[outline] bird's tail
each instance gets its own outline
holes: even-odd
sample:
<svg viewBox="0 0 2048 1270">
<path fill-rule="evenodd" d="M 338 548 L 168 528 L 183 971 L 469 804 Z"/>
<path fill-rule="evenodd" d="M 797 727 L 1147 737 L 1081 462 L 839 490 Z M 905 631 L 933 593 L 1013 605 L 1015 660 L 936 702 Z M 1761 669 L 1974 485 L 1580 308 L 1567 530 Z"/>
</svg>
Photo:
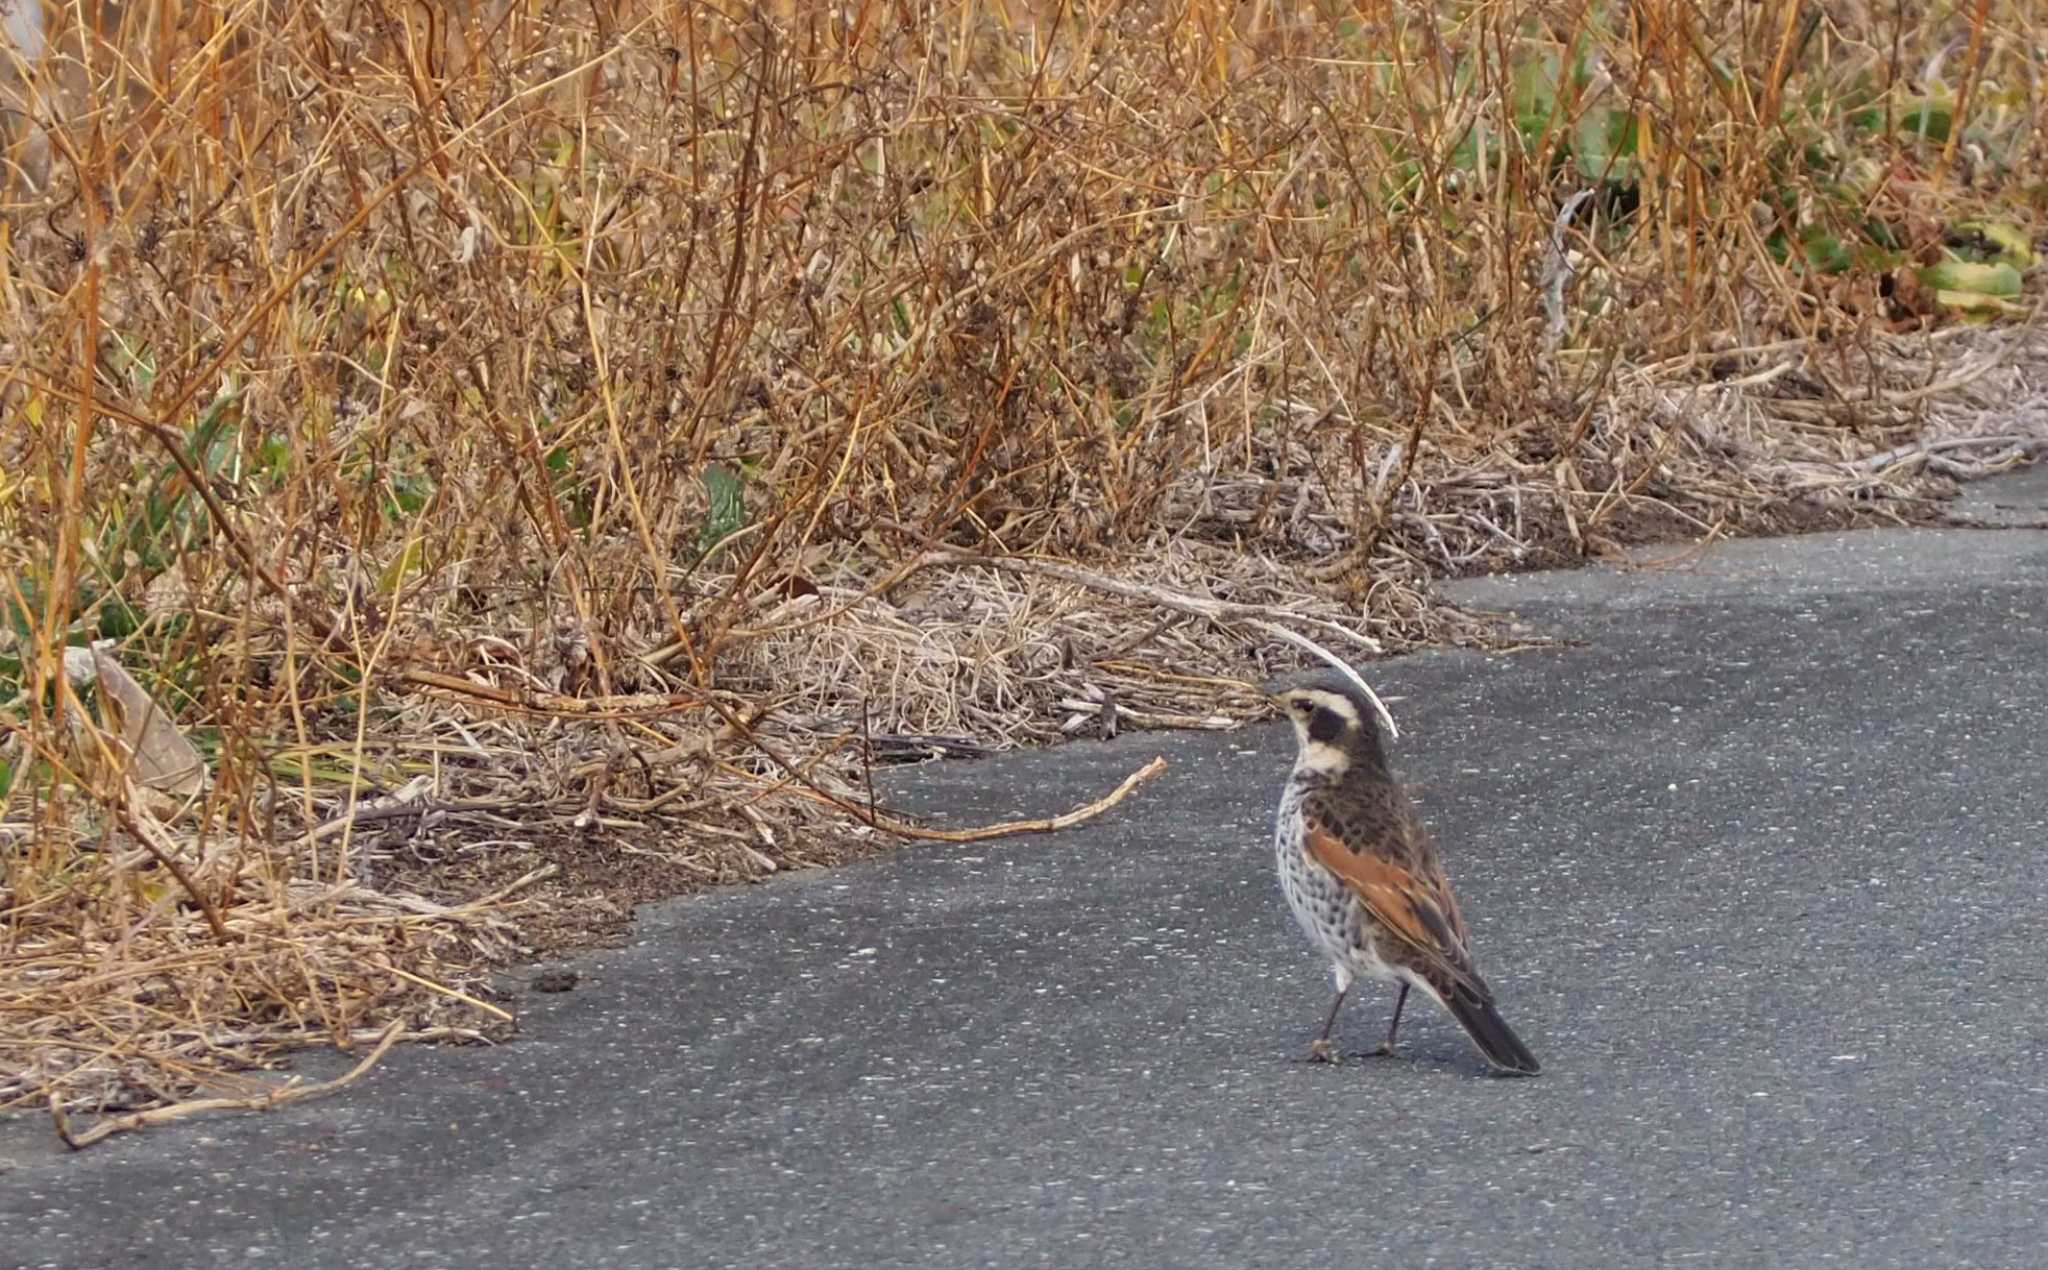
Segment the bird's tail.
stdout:
<svg viewBox="0 0 2048 1270">
<path fill-rule="evenodd" d="M 1535 1075 L 1541 1070 L 1538 1061 L 1508 1025 L 1485 994 L 1465 984 L 1457 984 L 1441 996 L 1446 1008 L 1463 1028 L 1488 1061 L 1505 1072 L 1523 1075 Z"/>
</svg>

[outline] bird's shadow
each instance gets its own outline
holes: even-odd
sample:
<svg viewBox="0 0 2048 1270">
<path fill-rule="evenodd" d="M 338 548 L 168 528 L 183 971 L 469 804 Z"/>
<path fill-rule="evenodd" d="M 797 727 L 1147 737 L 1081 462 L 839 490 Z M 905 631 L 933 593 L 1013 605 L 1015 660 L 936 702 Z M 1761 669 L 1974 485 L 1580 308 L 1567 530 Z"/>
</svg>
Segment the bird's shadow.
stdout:
<svg viewBox="0 0 2048 1270">
<path fill-rule="evenodd" d="M 1289 1066 L 1312 1069 L 1321 1068 L 1341 1071 L 1358 1069 L 1377 1070 L 1388 1069 L 1450 1073 L 1470 1077 L 1508 1078 L 1513 1074 L 1500 1072 L 1484 1062 L 1477 1061 L 1461 1051 L 1450 1049 L 1422 1048 L 1412 1049 L 1404 1046 L 1391 1054 L 1380 1048 L 1339 1051 L 1339 1061 L 1335 1063 L 1300 1053 L 1289 1056 Z"/>
</svg>

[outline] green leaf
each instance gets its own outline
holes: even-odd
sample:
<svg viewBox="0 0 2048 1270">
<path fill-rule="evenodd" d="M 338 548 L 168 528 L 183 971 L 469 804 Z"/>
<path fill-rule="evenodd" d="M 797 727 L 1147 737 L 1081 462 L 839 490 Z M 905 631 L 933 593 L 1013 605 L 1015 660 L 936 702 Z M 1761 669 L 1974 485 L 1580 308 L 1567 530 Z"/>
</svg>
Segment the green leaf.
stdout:
<svg viewBox="0 0 2048 1270">
<path fill-rule="evenodd" d="M 209 475 L 218 475 L 224 466 L 226 458 L 235 448 L 233 428 L 240 418 L 234 408 L 239 401 L 240 387 L 231 380 L 202 410 L 195 421 L 188 446 L 188 457 L 193 464 Z"/>
<path fill-rule="evenodd" d="M 409 577 L 422 571 L 424 567 L 424 545 L 419 538 L 413 537 L 408 540 L 399 554 L 385 566 L 380 573 L 378 585 L 380 593 L 387 597 L 394 595 Z"/>
<path fill-rule="evenodd" d="M 718 545 L 748 523 L 741 480 L 723 465 L 715 462 L 706 465 L 701 478 L 709 500 L 709 506 L 700 529 L 698 545 L 700 560 L 708 560 Z"/>
<path fill-rule="evenodd" d="M 114 336 L 122 369 L 128 374 L 138 396 L 147 396 L 153 387 L 157 372 L 156 358 L 153 350 L 145 343 L 131 342 L 128 337 L 117 332 Z"/>
<path fill-rule="evenodd" d="M 1933 142 L 1947 142 L 1953 122 L 1953 104 L 1945 98 L 1924 97 L 1908 101 L 1898 121 L 1898 130 L 1901 134 L 1920 137 Z"/>
<path fill-rule="evenodd" d="M 1934 293 L 1935 300 L 1943 306 L 1957 311 L 1967 317 L 1986 319 L 1999 315 L 2023 315 L 2028 312 L 2027 308 L 2000 297 L 1964 291 L 1938 290 Z"/>
<path fill-rule="evenodd" d="M 402 521 L 420 511 L 432 496 L 434 489 L 432 479 L 423 473 L 397 473 L 387 481 L 385 514 L 394 521 Z"/>
<path fill-rule="evenodd" d="M 1918 270 L 1918 278 L 1925 285 L 1939 293 L 2000 298 L 2009 298 L 2021 294 L 2022 281 L 2018 270 L 2008 263 L 1984 263 L 1950 259 Z M 1973 301 L 1967 301 L 1964 307 L 1980 307 Z"/>
<path fill-rule="evenodd" d="M 2024 232 L 2009 223 L 1977 221 L 1957 226 L 1957 237 L 1976 240 L 1966 248 L 1972 256 L 2007 265 L 2023 272 L 2034 265 L 2035 257 L 2030 240 Z"/>
<path fill-rule="evenodd" d="M 288 441 L 282 436 L 274 434 L 267 437 L 259 444 L 255 461 L 260 472 L 274 482 L 283 480 L 290 473 L 292 454 Z"/>
<path fill-rule="evenodd" d="M 141 628 L 144 615 L 134 608 L 117 591 L 108 593 L 106 601 L 97 612 L 96 633 L 99 638 L 120 640 L 126 638 Z"/>
<path fill-rule="evenodd" d="M 1513 70 L 1512 103 L 1516 127 L 1527 139 L 1534 140 L 1549 123 L 1558 101 L 1562 70 L 1559 58 L 1554 52 L 1546 51 L 1539 56 L 1521 63 Z"/>
<path fill-rule="evenodd" d="M 1840 273 L 1854 265 L 1854 256 L 1851 250 L 1838 236 L 1823 229 L 1813 228 L 1802 233 L 1802 247 L 1807 260 L 1816 271 L 1823 273 Z"/>
<path fill-rule="evenodd" d="M 1576 127 L 1574 140 L 1576 155 L 1582 173 L 1589 178 L 1624 185 L 1632 184 L 1636 178 L 1633 156 L 1637 153 L 1637 123 L 1633 113 L 1606 107 L 1594 107 L 1583 113 Z"/>
</svg>

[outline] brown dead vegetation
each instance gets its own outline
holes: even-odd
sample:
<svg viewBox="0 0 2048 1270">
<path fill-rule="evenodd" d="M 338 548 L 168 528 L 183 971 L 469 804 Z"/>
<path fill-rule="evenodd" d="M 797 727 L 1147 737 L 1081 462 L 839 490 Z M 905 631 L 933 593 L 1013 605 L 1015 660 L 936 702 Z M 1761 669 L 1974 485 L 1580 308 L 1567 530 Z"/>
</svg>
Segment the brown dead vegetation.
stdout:
<svg viewBox="0 0 2048 1270">
<path fill-rule="evenodd" d="M 1925 519 L 1955 476 L 2020 459 L 2048 437 L 2034 284 L 2022 288 L 2048 155 L 2039 15 L 2028 0 L 1933 3 L 1282 3 L 587 4 L 524 0 L 466 7 L 275 1 L 121 6 L 78 30 L 79 7 L 52 9 L 46 58 L 14 67 L 0 270 L 0 1105 L 111 1111 L 171 1101 L 303 1042 L 493 1035 L 509 1017 L 482 975 L 540 943 L 611 928 L 632 898 L 828 861 L 893 836 L 870 796 L 873 763 L 1130 727 L 1225 726 L 1260 710 L 1239 681 L 1297 656 L 1253 620 L 1279 622 L 1343 653 L 1485 637 L 1476 621 L 1429 601 L 1430 576 L 1576 559 L 1643 536 L 1704 537 L 1793 524 Z M 163 778 L 136 716 L 62 650 L 99 638 L 206 760 L 204 780 Z M 1951 258 L 1993 271 L 1959 289 L 1922 270 Z"/>
</svg>

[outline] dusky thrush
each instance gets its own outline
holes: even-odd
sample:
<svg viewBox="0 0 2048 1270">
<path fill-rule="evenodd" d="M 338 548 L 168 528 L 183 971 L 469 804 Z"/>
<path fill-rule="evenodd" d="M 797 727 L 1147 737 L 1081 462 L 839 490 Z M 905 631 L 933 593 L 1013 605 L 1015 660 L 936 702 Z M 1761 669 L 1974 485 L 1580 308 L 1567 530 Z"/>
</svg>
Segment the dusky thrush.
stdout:
<svg viewBox="0 0 2048 1270">
<path fill-rule="evenodd" d="M 1339 1009 L 1355 980 L 1370 978 L 1398 985 L 1391 1025 L 1379 1054 L 1393 1054 L 1403 1007 L 1412 987 L 1435 999 L 1461 1025 L 1490 1064 L 1506 1073 L 1536 1075 L 1539 1063 L 1498 1013 L 1491 990 L 1475 968 L 1466 925 L 1432 839 L 1387 764 L 1374 705 L 1345 675 L 1331 669 L 1284 677 L 1266 686 L 1295 729 L 1300 749 L 1279 805 L 1275 843 L 1281 889 L 1299 925 L 1332 966 L 1337 994 L 1309 1056 L 1327 1062 L 1337 1057 L 1330 1038 Z"/>
</svg>

